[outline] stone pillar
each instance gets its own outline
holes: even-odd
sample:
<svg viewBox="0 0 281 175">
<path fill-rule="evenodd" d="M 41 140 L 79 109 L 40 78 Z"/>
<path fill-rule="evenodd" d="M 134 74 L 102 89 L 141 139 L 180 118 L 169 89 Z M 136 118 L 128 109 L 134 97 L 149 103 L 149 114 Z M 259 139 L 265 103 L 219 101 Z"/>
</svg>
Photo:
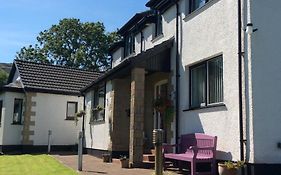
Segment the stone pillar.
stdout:
<svg viewBox="0 0 281 175">
<path fill-rule="evenodd" d="M 131 90 L 130 111 L 130 148 L 129 155 L 130 167 L 139 167 L 142 165 L 143 157 L 143 140 L 144 118 L 144 99 L 145 77 L 145 70 L 141 68 L 134 68 L 131 73 Z"/>
<path fill-rule="evenodd" d="M 35 96 L 36 98 L 36 93 L 26 93 L 25 109 L 24 116 L 24 121 L 22 133 L 22 144 L 25 145 L 33 145 L 33 139 L 30 137 L 34 135 L 35 120 L 36 112 L 32 110 L 32 107 L 36 107 L 36 102 L 32 100 Z"/>
</svg>

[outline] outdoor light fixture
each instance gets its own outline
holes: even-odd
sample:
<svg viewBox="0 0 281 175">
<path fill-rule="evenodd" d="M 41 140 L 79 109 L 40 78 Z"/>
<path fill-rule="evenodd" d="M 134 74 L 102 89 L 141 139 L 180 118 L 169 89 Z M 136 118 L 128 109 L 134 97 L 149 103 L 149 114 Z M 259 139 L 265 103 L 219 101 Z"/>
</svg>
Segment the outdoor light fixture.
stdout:
<svg viewBox="0 0 281 175">
<path fill-rule="evenodd" d="M 248 23 L 246 27 L 246 33 L 250 35 L 258 30 L 259 29 L 253 29 L 253 24 L 252 23 Z"/>
</svg>

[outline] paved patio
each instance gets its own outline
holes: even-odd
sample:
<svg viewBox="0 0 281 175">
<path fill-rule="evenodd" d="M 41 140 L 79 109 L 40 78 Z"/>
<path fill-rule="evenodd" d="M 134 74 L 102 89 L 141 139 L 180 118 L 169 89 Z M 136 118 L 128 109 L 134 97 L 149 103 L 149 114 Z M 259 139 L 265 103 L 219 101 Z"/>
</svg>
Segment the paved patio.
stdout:
<svg viewBox="0 0 281 175">
<path fill-rule="evenodd" d="M 102 160 L 93 156 L 88 155 L 84 155 L 83 158 L 83 171 L 79 174 L 86 175 L 100 175 L 104 174 L 109 175 L 153 175 L 154 171 L 150 169 L 138 169 L 140 168 L 128 169 L 122 168 L 120 167 L 120 163 L 118 159 L 113 159 L 113 163 L 103 163 Z M 55 154 L 54 157 L 67 166 L 72 168 L 77 171 L 77 155 L 71 155 Z M 171 172 L 167 172 L 163 174 L 166 175 L 174 175 L 179 173 Z"/>
</svg>

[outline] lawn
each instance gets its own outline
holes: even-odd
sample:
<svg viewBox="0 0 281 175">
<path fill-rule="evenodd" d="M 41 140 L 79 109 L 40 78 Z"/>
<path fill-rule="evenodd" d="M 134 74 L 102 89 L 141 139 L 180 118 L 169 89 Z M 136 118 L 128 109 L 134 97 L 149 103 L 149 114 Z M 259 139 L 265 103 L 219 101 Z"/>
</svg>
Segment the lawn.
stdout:
<svg viewBox="0 0 281 175">
<path fill-rule="evenodd" d="M 11 156 L 0 156 L 0 175 L 77 175 L 77 173 L 73 170 L 65 166 L 52 157 L 47 155 L 13 155 Z"/>
</svg>

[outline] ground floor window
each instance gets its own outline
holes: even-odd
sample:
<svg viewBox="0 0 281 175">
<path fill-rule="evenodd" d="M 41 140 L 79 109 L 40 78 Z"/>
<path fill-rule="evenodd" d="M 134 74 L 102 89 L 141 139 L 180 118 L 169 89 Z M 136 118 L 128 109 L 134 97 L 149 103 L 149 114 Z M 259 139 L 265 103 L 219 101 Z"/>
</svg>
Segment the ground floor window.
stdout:
<svg viewBox="0 0 281 175">
<path fill-rule="evenodd" d="M 105 117 L 105 85 L 101 86 L 100 86 L 94 90 L 94 93 L 92 101 L 93 102 L 92 111 L 92 121 L 104 121 Z"/>
<path fill-rule="evenodd" d="M 67 102 L 67 108 L 66 119 L 69 120 L 74 120 L 76 114 L 78 109 L 78 102 Z"/>
<path fill-rule="evenodd" d="M 190 68 L 190 108 L 195 108 L 207 106 L 211 104 L 213 104 L 223 102 L 223 57 L 222 55 L 206 61 L 205 61 L 191 67 Z"/>
<path fill-rule="evenodd" d="M 23 104 L 23 99 L 15 99 L 14 102 L 14 107 L 13 120 L 13 124 L 21 124 L 22 120 L 22 116 Z"/>
</svg>

